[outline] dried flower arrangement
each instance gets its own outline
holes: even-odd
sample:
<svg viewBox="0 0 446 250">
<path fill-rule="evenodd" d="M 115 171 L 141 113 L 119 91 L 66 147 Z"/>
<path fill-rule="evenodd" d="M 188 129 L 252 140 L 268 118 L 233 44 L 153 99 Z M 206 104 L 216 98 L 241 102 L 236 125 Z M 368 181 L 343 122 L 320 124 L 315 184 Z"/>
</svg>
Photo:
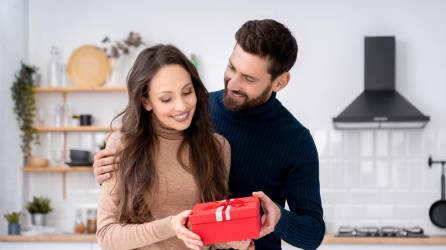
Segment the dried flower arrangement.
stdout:
<svg viewBox="0 0 446 250">
<path fill-rule="evenodd" d="M 145 44 L 141 37 L 138 33 L 131 31 L 126 39 L 125 39 L 121 41 L 114 41 L 113 43 L 107 35 L 104 39 L 103 37 L 102 43 L 109 47 L 102 48 L 107 54 L 109 58 L 119 58 L 121 54 L 125 55 L 129 53 L 129 48 L 132 47 L 138 48 L 140 46 Z"/>
</svg>

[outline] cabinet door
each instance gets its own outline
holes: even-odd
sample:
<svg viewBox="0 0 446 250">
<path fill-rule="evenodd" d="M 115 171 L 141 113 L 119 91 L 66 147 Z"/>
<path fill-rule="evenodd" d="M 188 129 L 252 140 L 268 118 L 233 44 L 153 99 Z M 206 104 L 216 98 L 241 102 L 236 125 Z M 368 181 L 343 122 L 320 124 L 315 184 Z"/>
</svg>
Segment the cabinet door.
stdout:
<svg viewBox="0 0 446 250">
<path fill-rule="evenodd" d="M 59 249 L 68 250 L 91 250 L 92 243 L 36 243 L 32 242 L 30 243 L 0 243 L 0 250 L 61 250 Z"/>
</svg>

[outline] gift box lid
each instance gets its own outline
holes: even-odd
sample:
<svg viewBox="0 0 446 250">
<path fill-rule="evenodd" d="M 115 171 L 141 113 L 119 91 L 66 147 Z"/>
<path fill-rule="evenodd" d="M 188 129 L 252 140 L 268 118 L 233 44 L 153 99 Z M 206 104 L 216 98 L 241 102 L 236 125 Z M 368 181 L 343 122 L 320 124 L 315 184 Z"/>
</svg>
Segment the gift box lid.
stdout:
<svg viewBox="0 0 446 250">
<path fill-rule="evenodd" d="M 258 216 L 260 215 L 260 202 L 258 198 L 250 196 L 252 197 L 246 197 L 227 200 L 203 203 L 196 204 L 193 208 L 191 213 L 188 219 L 190 224 L 194 225 L 199 224 L 216 222 L 216 212 L 217 208 L 225 205 L 230 206 L 229 210 L 230 218 L 229 220 L 233 220 L 246 218 Z M 221 212 L 224 214 L 228 208 Z"/>
</svg>

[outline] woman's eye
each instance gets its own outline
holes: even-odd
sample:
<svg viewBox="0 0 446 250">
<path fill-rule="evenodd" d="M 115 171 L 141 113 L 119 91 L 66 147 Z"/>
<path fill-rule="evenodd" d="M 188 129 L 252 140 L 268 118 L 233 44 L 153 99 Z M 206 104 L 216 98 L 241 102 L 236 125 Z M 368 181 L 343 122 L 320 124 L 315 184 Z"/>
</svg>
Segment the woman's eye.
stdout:
<svg viewBox="0 0 446 250">
<path fill-rule="evenodd" d="M 159 100 L 163 103 L 166 103 L 170 101 L 170 99 L 161 99 Z"/>
</svg>

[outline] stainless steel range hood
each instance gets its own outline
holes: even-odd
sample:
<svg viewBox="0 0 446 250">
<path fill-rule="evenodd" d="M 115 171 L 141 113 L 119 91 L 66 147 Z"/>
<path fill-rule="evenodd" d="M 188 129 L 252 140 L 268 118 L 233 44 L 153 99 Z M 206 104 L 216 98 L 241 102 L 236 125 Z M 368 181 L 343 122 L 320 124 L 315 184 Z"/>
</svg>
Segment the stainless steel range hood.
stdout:
<svg viewBox="0 0 446 250">
<path fill-rule="evenodd" d="M 346 108 L 336 117 L 333 120 L 334 127 L 340 129 L 367 128 L 423 128 L 430 119 L 429 116 L 426 116 L 400 94 L 395 89 L 395 37 L 365 37 L 365 74 L 364 91 Z"/>
</svg>

